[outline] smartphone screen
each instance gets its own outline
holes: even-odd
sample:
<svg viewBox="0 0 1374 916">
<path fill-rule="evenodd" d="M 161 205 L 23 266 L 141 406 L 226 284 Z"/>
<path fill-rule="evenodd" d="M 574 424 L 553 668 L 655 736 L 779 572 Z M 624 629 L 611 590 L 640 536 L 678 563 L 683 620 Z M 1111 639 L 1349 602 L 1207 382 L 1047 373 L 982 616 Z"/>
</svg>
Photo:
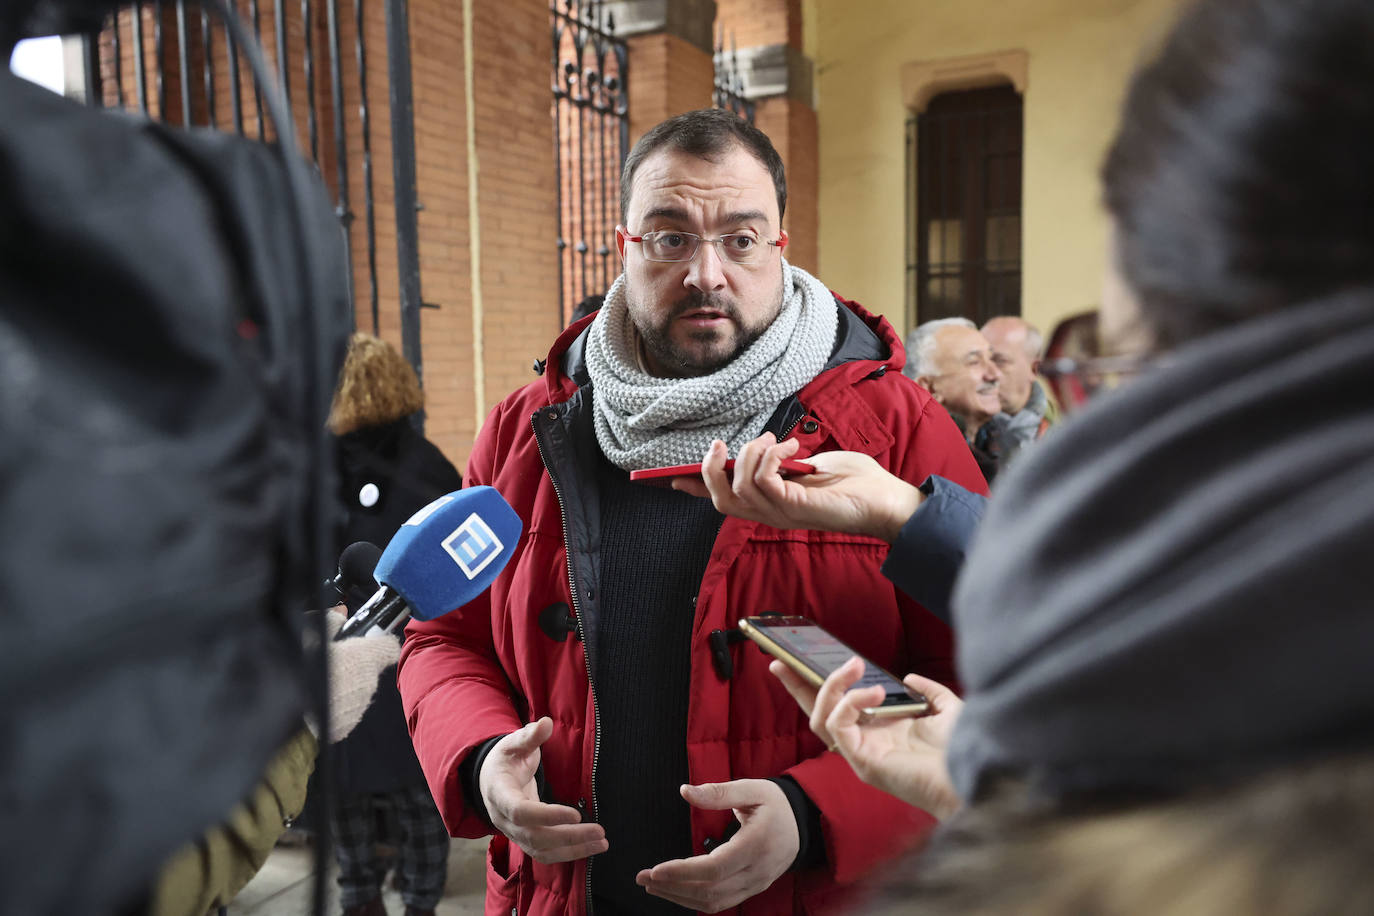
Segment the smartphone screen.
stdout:
<svg viewBox="0 0 1374 916">
<path fill-rule="evenodd" d="M 779 616 L 747 617 L 740 622 L 740 629 L 765 651 L 780 659 L 814 686 L 819 687 L 827 677 L 857 653 L 808 618 Z M 929 711 L 929 702 L 920 695 L 914 697 L 896 677 L 864 658 L 865 672 L 852 689 L 874 686 L 883 686 L 886 696 L 881 706 L 867 708 L 863 711 L 872 715 L 919 715 Z"/>
</svg>

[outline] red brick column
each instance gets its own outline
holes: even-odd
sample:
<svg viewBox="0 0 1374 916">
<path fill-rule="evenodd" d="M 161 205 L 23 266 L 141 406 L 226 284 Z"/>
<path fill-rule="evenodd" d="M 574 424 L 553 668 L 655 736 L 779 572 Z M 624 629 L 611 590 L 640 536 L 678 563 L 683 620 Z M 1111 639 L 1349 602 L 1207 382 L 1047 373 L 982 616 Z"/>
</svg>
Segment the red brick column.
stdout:
<svg viewBox="0 0 1374 916">
<path fill-rule="evenodd" d="M 712 32 L 717 6 L 715 0 L 621 0 L 606 4 L 616 19 L 617 35 L 626 38 L 629 48 L 629 104 L 631 145 L 656 124 L 677 114 L 711 106 L 714 79 Z"/>
<path fill-rule="evenodd" d="M 819 262 L 818 229 L 819 222 L 818 125 L 812 95 L 811 63 L 802 53 L 802 27 L 801 0 L 718 0 L 717 28 L 722 31 L 743 78 L 746 96 L 755 102 L 755 124 L 770 137 L 782 157 L 787 172 L 789 193 L 784 225 L 793 239 L 786 254 L 792 263 L 815 272 Z"/>
</svg>

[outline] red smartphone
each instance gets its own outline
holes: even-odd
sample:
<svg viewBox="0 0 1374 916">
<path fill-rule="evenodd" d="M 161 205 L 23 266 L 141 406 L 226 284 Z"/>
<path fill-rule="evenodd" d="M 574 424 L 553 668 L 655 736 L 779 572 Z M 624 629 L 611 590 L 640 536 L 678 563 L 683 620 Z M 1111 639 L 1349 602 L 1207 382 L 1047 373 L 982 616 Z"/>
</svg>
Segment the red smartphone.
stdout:
<svg viewBox="0 0 1374 916">
<path fill-rule="evenodd" d="M 662 486 L 669 486 L 673 478 L 685 476 L 701 477 L 702 463 L 697 463 L 646 469 L 634 470 L 630 472 L 630 480 Z M 784 476 L 810 474 L 816 472 L 814 466 L 805 462 L 789 459 L 782 459 L 779 472 Z M 728 476 L 732 471 L 735 463 L 735 459 L 729 459 L 724 464 Z"/>
</svg>

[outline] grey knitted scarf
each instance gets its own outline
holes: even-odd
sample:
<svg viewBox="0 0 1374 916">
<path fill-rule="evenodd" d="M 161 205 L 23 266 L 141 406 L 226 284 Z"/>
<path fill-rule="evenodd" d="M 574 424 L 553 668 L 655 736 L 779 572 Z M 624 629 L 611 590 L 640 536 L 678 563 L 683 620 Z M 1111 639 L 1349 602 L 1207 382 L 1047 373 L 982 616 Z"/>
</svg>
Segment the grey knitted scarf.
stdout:
<svg viewBox="0 0 1374 916">
<path fill-rule="evenodd" d="M 590 330 L 584 358 L 592 381 L 595 430 L 602 451 L 612 463 L 626 470 L 699 462 L 713 438 L 723 440 L 733 456 L 746 442 L 760 434 L 779 403 L 805 386 L 824 368 L 834 344 L 838 323 L 837 303 L 826 287 L 812 275 L 783 261 L 783 305 L 777 318 L 755 342 L 727 365 L 708 375 L 685 378 L 658 378 L 639 368 L 638 334 L 628 313 L 623 275 L 616 280 Z"/>
</svg>

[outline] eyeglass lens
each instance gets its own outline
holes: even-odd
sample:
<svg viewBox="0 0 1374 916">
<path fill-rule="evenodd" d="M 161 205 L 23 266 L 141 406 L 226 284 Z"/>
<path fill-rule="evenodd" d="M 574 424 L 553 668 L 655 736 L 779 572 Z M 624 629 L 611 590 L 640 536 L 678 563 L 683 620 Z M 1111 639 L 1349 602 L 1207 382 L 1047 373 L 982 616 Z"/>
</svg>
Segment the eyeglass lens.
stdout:
<svg viewBox="0 0 1374 916">
<path fill-rule="evenodd" d="M 756 258 L 764 243 L 749 233 L 733 233 L 714 239 L 705 239 L 692 233 L 680 232 L 659 232 L 646 234 L 643 238 L 646 256 L 654 260 L 675 262 L 691 260 L 696 254 L 703 240 L 718 245 L 722 257 L 736 263 L 748 263 Z"/>
</svg>

